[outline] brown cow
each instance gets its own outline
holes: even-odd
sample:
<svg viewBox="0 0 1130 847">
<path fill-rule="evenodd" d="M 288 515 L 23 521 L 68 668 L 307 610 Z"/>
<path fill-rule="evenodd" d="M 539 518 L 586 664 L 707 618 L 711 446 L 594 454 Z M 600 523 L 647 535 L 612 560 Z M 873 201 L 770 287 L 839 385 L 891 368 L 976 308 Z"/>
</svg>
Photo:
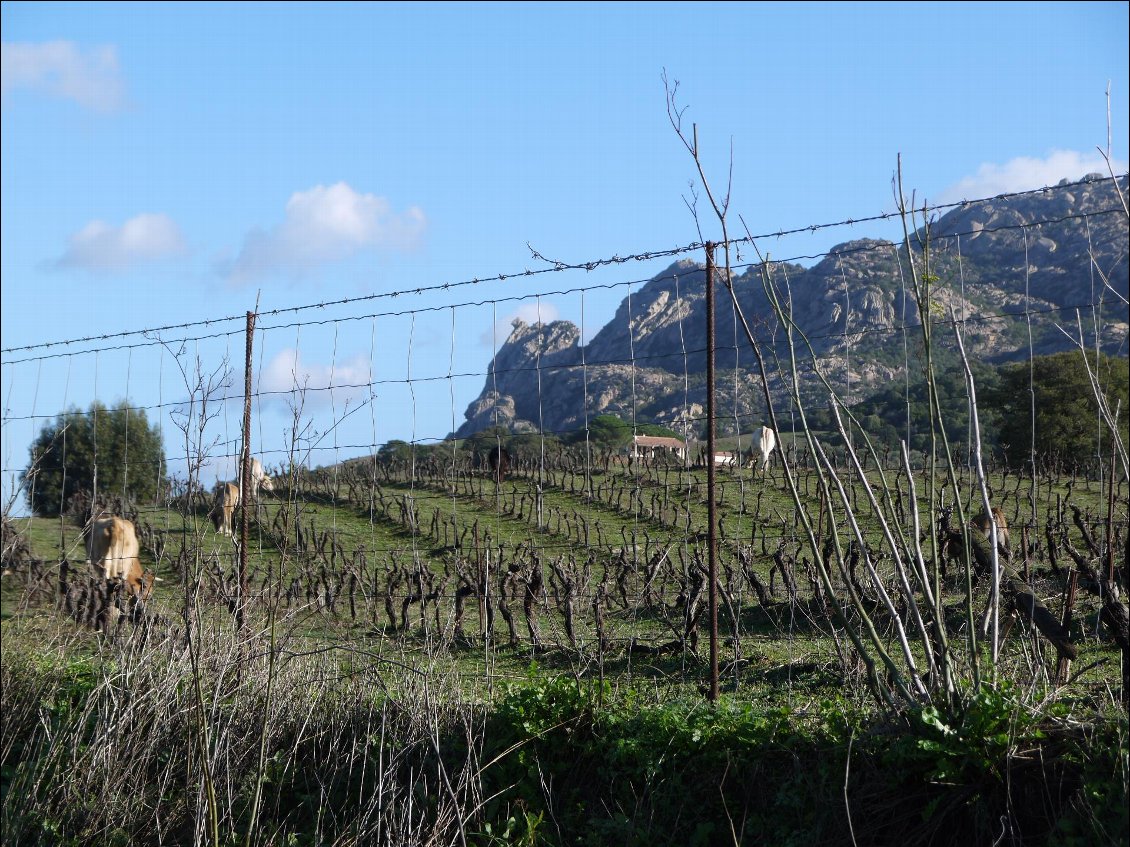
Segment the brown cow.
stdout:
<svg viewBox="0 0 1130 847">
<path fill-rule="evenodd" d="M 227 482 L 217 485 L 213 506 L 209 516 L 213 523 L 217 534 L 232 536 L 232 521 L 235 508 L 239 506 L 240 500 L 240 489 L 235 483 Z"/>
<path fill-rule="evenodd" d="M 501 445 L 497 445 L 491 449 L 488 455 L 488 460 L 496 482 L 500 483 L 505 480 L 510 470 L 511 464 L 511 457 L 509 451 Z"/>
<path fill-rule="evenodd" d="M 992 522 L 996 524 L 998 545 L 998 551 L 1007 556 L 1010 549 L 1008 524 L 1003 510 L 998 506 L 993 506 L 991 510 Z M 988 513 L 983 510 L 971 521 L 973 526 L 989 538 L 991 533 L 991 526 Z"/>
<path fill-rule="evenodd" d="M 242 465 L 240 465 L 237 481 L 217 484 L 212 509 L 209 515 L 218 534 L 232 536 L 234 510 L 240 505 L 242 486 Z M 250 486 L 252 501 L 258 503 L 260 489 L 274 493 L 273 481 L 266 473 L 260 460 L 252 457 L 251 464 Z"/>
<path fill-rule="evenodd" d="M 961 532 L 952 528 L 950 523 L 953 510 L 951 505 L 942 510 L 938 526 L 939 551 L 941 555 L 941 572 L 943 577 L 947 577 L 948 565 L 951 561 L 959 564 L 965 560 L 965 542 Z M 993 506 L 991 512 L 997 527 L 998 553 L 1003 558 L 1009 558 L 1009 534 L 1007 521 L 1000 507 Z M 969 521 L 969 526 L 989 539 L 991 531 L 990 521 L 983 509 L 978 515 Z"/>
<path fill-rule="evenodd" d="M 86 540 L 88 560 L 95 568 L 101 568 L 106 581 L 122 580 L 125 584 L 129 594 L 144 601 L 151 597 L 155 575 L 142 570 L 139 557 L 139 544 L 133 522 L 119 517 L 104 517 L 93 520 L 88 529 Z"/>
</svg>

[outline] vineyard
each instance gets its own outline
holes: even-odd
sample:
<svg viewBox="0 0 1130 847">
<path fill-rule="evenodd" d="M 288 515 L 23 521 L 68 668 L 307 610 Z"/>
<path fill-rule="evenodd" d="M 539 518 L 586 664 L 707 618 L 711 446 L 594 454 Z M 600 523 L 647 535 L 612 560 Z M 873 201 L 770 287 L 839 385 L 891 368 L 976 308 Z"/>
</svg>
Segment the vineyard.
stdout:
<svg viewBox="0 0 1130 847">
<path fill-rule="evenodd" d="M 332 635 L 351 631 L 438 648 L 507 647 L 515 657 L 553 656 L 562 666 L 632 669 L 632 657 L 678 657 L 679 681 L 701 684 L 707 584 L 705 469 L 610 458 L 595 469 L 566 454 L 544 464 L 520 461 L 501 484 L 457 450 L 414 462 L 360 460 L 283 479 L 275 497 L 263 495 L 253 514 L 248 580 L 256 620 L 274 614 L 302 620 L 302 627 Z M 721 637 L 732 680 L 739 688 L 750 661 L 766 643 L 786 644 L 804 634 L 825 640 L 818 663 L 835 661 L 836 621 L 804 543 L 778 467 L 764 476 L 749 468 L 721 472 L 717 486 Z M 1038 491 L 1020 475 L 997 474 L 992 499 L 1001 505 L 1016 542 L 1015 563 L 1058 619 L 1071 622 L 1071 640 L 1090 645 L 1085 677 L 1117 683 L 1117 654 L 1097 640 L 1102 588 L 1099 538 L 1106 531 L 1105 494 L 1091 479 L 1039 480 Z M 208 607 L 234 609 L 240 593 L 236 545 L 211 530 L 206 498 L 187 498 L 167 510 L 134 512 L 146 563 L 164 580 L 144 614 L 155 621 L 178 621 L 178 605 L 199 601 Z M 100 614 L 81 566 L 82 548 L 78 523 L 35 519 L 26 597 L 48 602 L 58 591 L 70 614 L 94 622 Z M 866 601 L 887 639 L 895 622 L 883 609 L 885 598 L 901 597 L 903 577 L 883 553 L 879 523 L 870 521 L 861 544 L 850 541 L 834 589 L 850 588 Z M 955 565 L 941 578 L 955 635 L 963 626 L 960 585 L 965 572 Z M 821 509 L 808 461 L 791 454 L 801 494 L 814 515 Z M 1048 646 L 1035 628 L 1021 627 L 1007 651 L 1043 657 Z M 917 514 L 922 546 L 944 545 L 939 518 Z M 886 504 L 891 519 L 907 525 L 911 504 L 899 496 Z M 1078 597 L 1067 597 L 1066 573 L 1084 568 Z M 895 491 L 910 490 L 900 468 L 887 468 Z M 855 485 L 846 494 L 857 512 L 865 494 Z M 983 605 L 989 597 L 987 580 L 976 595 Z M 919 470 L 914 488 L 923 491 L 927 481 Z M 1041 662 L 1032 667 L 1038 675 L 1053 673 Z M 57 562 L 72 563 L 61 576 Z"/>
<path fill-rule="evenodd" d="M 600 749 L 623 729 L 601 723 L 625 713 L 663 724 L 646 729 L 667 753 L 697 773 L 699 756 L 743 759 L 746 742 L 762 752 L 747 764 L 782 777 L 769 752 L 777 743 L 807 760 L 814 745 L 838 750 L 806 765 L 819 778 L 805 786 L 802 797 L 829 791 L 826 782 L 844 765 L 842 732 L 872 733 L 866 669 L 846 634 L 873 626 L 880 644 L 894 645 L 911 612 L 895 557 L 883 553 L 882 520 L 865 518 L 864 544 L 847 543 L 833 589 L 860 598 L 853 618 L 835 612 L 836 605 L 814 567 L 776 460 L 765 475 L 748 467 L 720 471 L 716 480 L 723 705 L 714 713 L 716 752 L 679 738 L 703 717 L 693 705 L 709 685 L 705 468 L 629 461 L 609 454 L 590 464 L 566 450 L 536 461 L 517 456 L 508 478 L 501 482 L 459 448 L 417 459 L 352 461 L 277 479 L 250 513 L 249 604 L 244 636 L 234 628 L 239 599 L 238 543 L 212 531 L 207 497 L 180 495 L 165 510 L 123 508 L 137 524 L 145 565 L 161 579 L 148 602 L 137 604 L 109 588 L 83 566 L 80 522 L 73 518 L 21 520 L 27 569 L 4 578 L 6 692 L 62 672 L 64 690 L 102 692 L 86 702 L 54 700 L 49 712 L 60 729 L 77 721 L 122 754 L 113 726 L 94 718 L 106 696 L 130 696 L 134 711 L 162 729 L 129 755 L 166 783 L 171 775 L 160 765 L 160 746 L 201 728 L 178 719 L 168 727 L 160 710 L 191 714 L 193 697 L 177 680 L 200 678 L 213 691 L 201 695 L 223 751 L 212 777 L 226 792 L 244 797 L 254 750 L 234 743 L 239 734 L 263 732 L 276 758 L 288 743 L 327 765 L 281 765 L 262 814 L 277 822 L 262 843 L 275 843 L 285 832 L 343 832 L 317 819 L 317 809 L 372 816 L 363 832 L 396 832 L 403 843 L 430 843 L 463 822 L 479 821 L 473 843 L 518 843 L 546 832 L 544 819 L 514 814 L 548 799 L 539 789 L 530 797 L 510 758 L 533 756 L 568 786 L 591 779 Z M 1008 611 L 993 672 L 1010 680 L 1008 690 L 1058 691 L 1057 701 L 1091 710 L 1119 689 L 1121 657 L 1104 621 L 1103 559 L 1110 493 L 1094 479 L 1047 476 L 1036 481 L 1001 471 L 990 475 L 994 502 L 1000 503 L 1014 539 L 1009 559 L 1036 600 L 1026 608 L 1016 588 L 1006 591 L 1001 614 Z M 986 550 L 975 541 L 968 571 L 959 553 L 937 573 L 945 632 L 957 644 L 979 625 L 992 585 L 977 577 L 977 556 Z M 115 830 L 139 837 L 155 825 L 143 808 L 123 809 L 114 778 L 96 788 L 86 778 L 48 795 L 44 806 L 71 820 L 76 789 L 115 800 L 100 811 L 86 813 L 88 833 L 120 815 Z M 365 775 L 339 757 L 372 756 L 385 745 L 384 797 L 302 794 L 314 790 L 308 779 L 354 782 Z M 868 491 L 894 479 L 892 491 L 925 492 L 930 475 L 923 469 L 883 467 L 882 457 L 845 494 L 856 514 L 866 515 Z M 945 550 L 946 508 L 934 519 L 909 495 L 883 500 L 890 517 L 922 528 L 916 543 Z M 922 824 L 906 820 L 858 831 L 881 840 L 896 831 L 954 843 L 939 836 L 950 826 L 965 837 L 981 831 L 955 808 Z M 819 475 L 797 441 L 785 451 L 795 486 L 812 514 L 820 514 Z M 430 791 L 428 769 L 458 768 L 465 785 L 426 801 L 414 814 L 402 804 L 416 792 Z M 841 843 L 845 821 L 838 807 L 780 825 L 825 831 L 825 843 Z M 719 774 L 724 801 L 776 803 Z M 118 656 L 119 673 L 101 684 L 79 657 Z M 57 646 L 38 658 L 32 676 L 14 652 L 28 638 Z M 183 830 L 188 806 L 171 816 L 161 838 L 180 843 L 202 837 Z M 873 750 L 860 738 L 857 769 L 881 768 L 887 744 Z M 1011 699 L 997 701 L 976 720 L 1016 723 Z M 381 720 L 388 738 L 371 751 L 359 721 Z M 672 842 L 650 825 L 634 826 L 657 843 L 682 843 L 688 832 L 672 824 Z M 1085 726 L 1038 724 L 1058 745 Z M 36 716 L 13 695 L 6 718 L 17 725 Z M 449 751 L 436 758 L 429 732 L 464 750 L 452 764 Z M 17 790 L 41 770 L 6 772 L 6 791 Z M 1051 639 L 1032 621 L 1042 610 L 1062 627 Z M 1010 813 L 1038 829 L 1027 800 L 1015 800 Z M 756 727 L 730 711 L 741 703 L 758 704 Z M 674 787 L 660 772 L 650 780 L 658 802 Z M 237 826 L 247 810 L 233 805 L 216 826 Z M 26 818 L 10 816 L 7 823 L 37 844 Z M 966 609 L 963 585 L 972 576 L 976 609 Z M 699 797 L 704 814 L 723 815 L 715 799 Z M 1048 775 L 1015 770 L 1017 786 Z M 1115 523 L 1116 546 L 1125 546 L 1126 521 Z M 986 639 L 978 640 L 979 662 L 992 662 Z M 487 804 L 492 785 L 511 801 Z M 945 790 L 913 789 L 922 803 Z M 1009 748 L 982 753 L 986 768 Z M 488 839 L 505 825 L 515 841 Z M 553 741 L 564 721 L 574 739 Z M 285 805 L 297 801 L 302 813 L 288 818 Z M 519 745 L 510 753 L 498 747 L 503 738 Z M 961 743 L 945 756 L 968 755 Z M 198 629 L 187 642 L 186 620 Z M 894 803 L 880 791 L 872 801 Z"/>
<path fill-rule="evenodd" d="M 1121 323 L 1104 319 L 1097 291 L 1089 342 L 1077 306 L 1078 348 L 995 369 L 971 361 L 975 319 L 941 318 L 934 269 L 964 281 L 961 249 L 932 266 L 933 247 L 854 241 L 842 255 L 858 274 L 899 273 L 904 322 L 882 331 L 903 362 L 886 419 L 849 398 L 855 343 L 880 344 L 844 322 L 819 358 L 792 311 L 788 267 L 765 263 L 737 278 L 706 243 L 705 270 L 678 263 L 646 284 L 645 317 L 667 320 L 644 352 L 630 288 L 600 362 L 589 361 L 577 327 L 515 320 L 465 417 L 495 424 L 458 437 L 454 398 L 458 314 L 497 321 L 496 300 L 258 326 L 254 312 L 234 319 L 245 327 L 167 340 L 76 339 L 80 352 L 27 349 L 4 367 L 63 397 L 84 366 L 96 391 L 150 374 L 157 393 L 141 404 L 5 417 L 6 447 L 30 424 L 34 446 L 5 507 L 0 766 L 5 844 L 303 845 L 704 844 L 1123 844 L 1130 830 L 1128 545 L 1125 361 L 1115 354 Z M 137 575 L 88 564 L 85 535 L 109 514 L 137 538 Z M 299 342 L 323 332 L 335 352 L 325 385 L 300 384 Z M 449 362 L 413 371 L 416 333 L 429 320 L 431 341 L 451 333 Z M 728 374 L 715 376 L 714 289 L 729 293 Z M 367 325 L 370 354 L 335 384 L 339 340 Z M 290 376 L 257 390 L 254 349 L 276 349 Z M 409 339 L 403 374 L 377 353 L 378 324 Z M 749 426 L 761 418 L 780 446 L 766 466 L 751 460 Z M 411 411 L 411 442 L 378 437 L 385 408 Z M 641 458 L 634 439 L 651 425 L 678 451 Z M 246 346 L 243 393 L 234 388 L 233 340 Z M 991 379 L 1010 386 L 994 408 L 976 389 Z M 980 427 L 988 421 L 1028 445 L 996 443 Z M 253 454 L 269 471 L 269 484 L 252 493 Z M 743 303 L 775 318 L 751 327 Z M 436 438 L 415 436 L 424 409 Z M 681 347 L 658 352 L 661 329 Z M 732 410 L 714 405 L 725 382 Z M 448 297 L 446 284 L 414 296 Z M 1027 321 L 1044 314 L 1024 298 Z M 554 402 L 557 430 L 542 424 Z M 1049 382 L 1059 393 L 1036 404 Z"/>
</svg>

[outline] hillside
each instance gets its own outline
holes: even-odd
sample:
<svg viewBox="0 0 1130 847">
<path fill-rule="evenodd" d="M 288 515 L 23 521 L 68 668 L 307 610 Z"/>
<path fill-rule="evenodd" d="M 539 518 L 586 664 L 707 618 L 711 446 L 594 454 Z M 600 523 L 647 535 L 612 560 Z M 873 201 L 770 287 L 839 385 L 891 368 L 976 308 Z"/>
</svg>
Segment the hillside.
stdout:
<svg viewBox="0 0 1130 847">
<path fill-rule="evenodd" d="M 967 351 L 985 362 L 1001 362 L 1029 355 L 1062 351 L 1070 344 L 1055 324 L 1075 325 L 1074 309 L 1096 305 L 1104 351 L 1125 356 L 1127 336 L 1128 252 L 1127 219 L 1112 180 L 1094 174 L 1037 193 L 965 204 L 931 222 L 928 243 L 924 232 L 915 233 L 914 267 L 922 273 L 925 242 L 934 283 L 932 314 L 969 316 L 964 338 Z M 566 431 L 584 426 L 585 417 L 608 413 L 678 428 L 702 417 L 705 398 L 705 269 L 700 263 L 681 259 L 623 300 L 613 318 L 582 348 L 580 329 L 569 321 L 529 324 L 515 319 L 510 336 L 492 361 L 483 391 L 467 408 L 459 438 L 499 423 L 515 431 Z M 904 344 L 919 341 L 918 314 L 909 285 L 911 263 L 904 246 L 865 237 L 840 244 L 810 269 L 796 264 L 749 265 L 734 269 L 734 296 L 769 358 L 789 356 L 782 325 L 775 317 L 763 284 L 764 271 L 778 288 L 790 292 L 795 324 L 812 346 L 812 357 L 797 349 L 807 389 L 812 387 L 812 361 L 849 398 L 856 399 L 904 374 Z M 764 414 L 757 364 L 748 343 L 735 344 L 734 308 L 721 290 L 717 318 L 719 407 L 726 416 L 757 422 Z M 779 373 L 771 360 L 767 365 L 772 388 L 779 388 Z M 943 347 L 952 344 L 946 331 L 936 336 Z"/>
</svg>

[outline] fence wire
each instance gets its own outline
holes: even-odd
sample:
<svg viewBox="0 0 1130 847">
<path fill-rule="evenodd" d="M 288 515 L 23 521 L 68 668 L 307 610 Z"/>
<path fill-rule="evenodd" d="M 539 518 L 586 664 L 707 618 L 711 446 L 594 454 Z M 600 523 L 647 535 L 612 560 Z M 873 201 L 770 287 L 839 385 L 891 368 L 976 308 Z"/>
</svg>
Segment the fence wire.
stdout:
<svg viewBox="0 0 1130 847">
<path fill-rule="evenodd" d="M 658 665 L 674 675 L 694 673 L 705 601 L 706 469 L 719 461 L 701 452 L 705 427 L 702 243 L 585 261 L 549 259 L 530 249 L 543 268 L 259 312 L 253 371 L 251 453 L 265 464 L 275 489 L 252 504 L 248 583 L 252 602 L 321 629 L 331 643 L 378 636 L 542 654 L 560 652 L 580 664 Z M 734 296 L 718 313 L 719 436 L 726 440 L 717 489 L 721 608 L 730 673 L 750 664 L 762 639 L 786 638 L 793 658 L 796 638 L 833 629 L 797 517 L 786 504 L 781 461 L 797 472 L 804 497 L 818 505 L 817 460 L 806 447 L 790 385 L 805 380 L 797 395 L 815 404 L 825 381 L 849 404 L 884 385 L 901 383 L 907 409 L 901 438 L 916 444 L 924 425 L 911 414 L 912 375 L 921 330 L 903 245 L 857 239 L 820 254 L 737 264 L 730 269 Z M 236 544 L 213 525 L 215 484 L 236 478 L 242 438 L 242 315 L 0 349 L 5 524 L 30 526 L 36 475 L 25 477 L 29 446 L 67 410 L 97 400 L 118 402 L 95 416 L 96 429 L 116 412 L 157 429 L 166 458 L 147 461 L 95 438 L 93 464 L 115 479 L 156 478 L 155 495 L 140 503 L 124 489 L 97 490 L 135 523 L 144 555 L 172 597 L 187 593 L 223 608 L 237 603 Z M 930 320 L 983 350 L 1014 325 L 1025 329 L 1016 357 L 1030 362 L 1068 336 L 1086 350 L 1126 356 L 1126 214 L 1119 204 L 1024 222 L 997 212 L 1008 201 L 1033 196 L 1055 200 L 1091 181 L 915 211 L 924 220 L 943 212 L 961 213 L 953 230 L 931 233 L 927 248 L 941 285 Z M 1108 470 L 1109 452 L 1098 456 L 1100 468 L 996 469 L 994 497 L 1021 538 L 1024 561 L 1056 566 L 1058 532 L 1071 525 L 1095 526 L 1104 491 L 1125 504 L 1125 478 Z M 73 563 L 83 558 L 77 512 L 64 483 L 55 558 L 31 557 L 28 582 L 77 605 Z M 757 428 L 768 421 L 758 367 L 739 326 L 738 305 L 771 357 L 768 389 L 793 432 L 782 432 L 778 462 L 764 471 L 751 453 Z M 803 302 L 791 302 L 808 358 L 794 371 L 763 285 L 769 277 L 787 294 L 815 275 L 829 284 Z M 1059 244 L 1051 233 L 1085 231 L 1088 250 L 1068 260 L 1090 283 L 1054 302 L 1057 281 L 1040 272 Z M 542 278 L 579 278 L 600 267 L 677 259 L 656 275 L 621 282 L 536 288 Z M 1024 263 L 1003 280 L 986 276 L 991 258 L 977 253 L 994 235 L 996 244 L 1019 241 Z M 735 256 L 761 242 L 893 218 L 881 215 L 738 239 Z M 686 446 L 645 455 L 632 439 L 657 424 Z M 853 550 L 842 576 L 844 589 L 865 581 L 866 551 Z M 454 298 L 462 289 L 501 283 L 505 291 L 475 300 Z M 876 454 L 873 470 L 900 468 L 889 446 Z M 610 321 L 594 320 L 594 301 L 617 306 Z M 25 407 L 14 407 L 17 385 L 35 386 Z M 373 301 L 407 301 L 412 307 L 371 311 Z M 853 506 L 866 510 L 865 492 L 852 487 Z M 1076 515 L 1072 495 L 1081 492 L 1089 505 Z M 910 472 L 928 479 L 926 456 Z M 1060 494 L 1035 496 L 1037 483 Z"/>
</svg>

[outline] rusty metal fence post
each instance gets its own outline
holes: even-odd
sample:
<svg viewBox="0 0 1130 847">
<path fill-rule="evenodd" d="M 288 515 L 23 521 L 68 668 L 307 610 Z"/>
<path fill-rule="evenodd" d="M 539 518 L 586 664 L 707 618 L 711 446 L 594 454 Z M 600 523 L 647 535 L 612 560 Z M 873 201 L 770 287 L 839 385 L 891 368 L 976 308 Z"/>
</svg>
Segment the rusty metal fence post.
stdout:
<svg viewBox="0 0 1130 847">
<path fill-rule="evenodd" d="M 709 700 L 713 703 L 717 701 L 719 694 L 719 670 L 717 584 L 717 543 L 715 481 L 715 424 L 716 420 L 715 399 L 715 352 L 714 244 L 708 241 L 705 245 L 706 257 L 706 383 L 707 450 L 708 560 L 710 638 L 710 673 Z"/>
<path fill-rule="evenodd" d="M 243 632 L 248 591 L 247 578 L 247 555 L 249 539 L 249 516 L 251 481 L 251 459 L 250 448 L 251 426 L 252 364 L 253 341 L 256 313 L 247 311 L 245 371 L 245 391 L 240 468 L 241 535 L 240 533 L 238 574 L 239 592 L 236 612 L 237 631 Z"/>
</svg>

